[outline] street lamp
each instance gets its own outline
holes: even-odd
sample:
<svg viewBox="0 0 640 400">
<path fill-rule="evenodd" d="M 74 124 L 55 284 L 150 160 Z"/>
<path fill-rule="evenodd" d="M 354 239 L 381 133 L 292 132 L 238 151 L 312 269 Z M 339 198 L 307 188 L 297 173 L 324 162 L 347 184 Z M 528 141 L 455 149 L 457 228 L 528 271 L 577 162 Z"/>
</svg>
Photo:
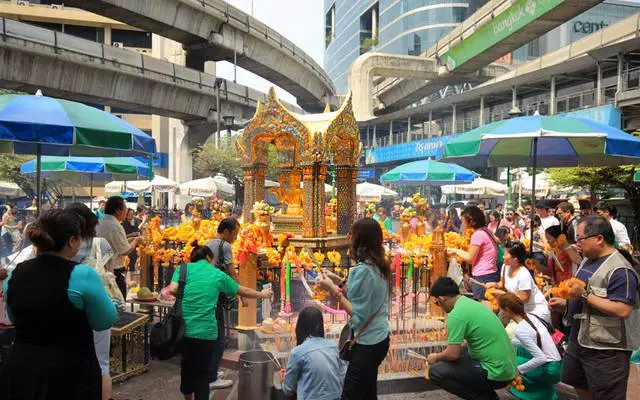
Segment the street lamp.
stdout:
<svg viewBox="0 0 640 400">
<path fill-rule="evenodd" d="M 228 136 L 231 137 L 231 129 L 234 125 L 234 116 L 232 115 L 228 115 L 222 117 L 226 128 L 228 133 Z"/>
</svg>

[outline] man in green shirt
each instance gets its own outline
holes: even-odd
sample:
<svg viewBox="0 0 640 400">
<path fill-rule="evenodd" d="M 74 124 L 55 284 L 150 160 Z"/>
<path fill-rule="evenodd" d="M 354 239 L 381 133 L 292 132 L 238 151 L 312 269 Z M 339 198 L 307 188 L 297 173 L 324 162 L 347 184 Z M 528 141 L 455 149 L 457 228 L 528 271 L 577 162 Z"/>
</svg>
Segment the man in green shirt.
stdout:
<svg viewBox="0 0 640 400">
<path fill-rule="evenodd" d="M 458 285 L 449 277 L 439 277 L 431 288 L 430 296 L 434 298 L 436 304 L 448 314 L 447 322 L 448 342 L 447 348 L 443 352 L 429 354 L 426 361 L 429 365 L 429 376 L 434 383 L 445 390 L 464 399 L 498 399 L 495 390 L 506 386 L 516 377 L 517 369 L 514 350 L 510 340 L 497 316 L 488 308 L 480 303 L 460 295 Z M 463 346 L 466 340 L 467 346 Z"/>
</svg>

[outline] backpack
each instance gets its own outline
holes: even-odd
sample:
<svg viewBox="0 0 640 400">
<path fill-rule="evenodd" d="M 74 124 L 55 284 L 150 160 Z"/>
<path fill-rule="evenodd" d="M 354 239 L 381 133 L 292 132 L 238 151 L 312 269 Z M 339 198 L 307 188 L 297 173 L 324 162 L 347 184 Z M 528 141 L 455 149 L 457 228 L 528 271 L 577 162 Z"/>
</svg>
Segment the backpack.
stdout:
<svg viewBox="0 0 640 400">
<path fill-rule="evenodd" d="M 174 305 L 168 313 L 163 317 L 162 321 L 155 323 L 152 327 L 149 340 L 151 356 L 159 360 L 166 360 L 171 358 L 178 353 L 184 335 L 185 327 L 182 311 L 182 303 L 187 276 L 187 264 L 181 265 L 178 291 Z"/>
<path fill-rule="evenodd" d="M 228 296 L 224 293 L 220 292 L 218 300 L 217 306 L 227 310 L 232 310 L 234 307 L 237 298 Z M 220 238 L 220 243 L 218 247 L 218 255 L 214 266 L 223 272 L 228 274 L 227 268 L 224 262 L 224 241 Z"/>
</svg>

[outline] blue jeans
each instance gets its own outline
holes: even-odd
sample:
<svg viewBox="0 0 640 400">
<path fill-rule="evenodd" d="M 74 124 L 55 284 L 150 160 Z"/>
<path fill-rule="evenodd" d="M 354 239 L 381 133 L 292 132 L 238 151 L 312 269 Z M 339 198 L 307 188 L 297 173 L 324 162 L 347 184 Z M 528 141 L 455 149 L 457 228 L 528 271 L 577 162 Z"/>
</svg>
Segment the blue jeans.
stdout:
<svg viewBox="0 0 640 400">
<path fill-rule="evenodd" d="M 500 282 L 500 276 L 498 272 L 489 274 L 485 275 L 473 276 L 473 278 L 479 281 L 484 283 L 491 282 Z M 473 298 L 476 300 L 483 300 L 486 289 L 482 286 L 474 283 L 472 283 L 472 288 Z"/>
</svg>

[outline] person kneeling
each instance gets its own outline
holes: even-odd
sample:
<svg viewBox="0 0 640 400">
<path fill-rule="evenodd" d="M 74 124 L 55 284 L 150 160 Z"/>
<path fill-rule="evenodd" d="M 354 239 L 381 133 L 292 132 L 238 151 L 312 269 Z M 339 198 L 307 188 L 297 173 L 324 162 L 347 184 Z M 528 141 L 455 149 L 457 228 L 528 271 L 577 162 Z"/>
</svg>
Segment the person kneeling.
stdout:
<svg viewBox="0 0 640 400">
<path fill-rule="evenodd" d="M 291 352 L 283 382 L 283 393 L 290 398 L 297 394 L 297 400 L 335 400 L 341 397 L 344 378 L 346 371 L 346 364 L 340 359 L 336 341 L 324 339 L 324 325 L 322 313 L 318 309 L 311 307 L 307 307 L 300 312 L 296 326 L 296 335 L 297 345 Z"/>
<path fill-rule="evenodd" d="M 464 399 L 498 399 L 495 390 L 505 387 L 516 377 L 517 373 L 513 346 L 500 321 L 494 313 L 482 304 L 460 295 L 458 285 L 449 277 L 440 277 L 432 285 L 430 295 L 435 298 L 436 304 L 448 314 L 447 322 L 448 344 L 443 352 L 429 354 L 426 361 L 429 365 L 429 376 L 433 383 L 445 390 Z M 463 344 L 466 339 L 468 345 L 463 349 Z"/>
<path fill-rule="evenodd" d="M 526 314 L 523 301 L 517 295 L 509 293 L 500 297 L 499 301 L 500 309 L 505 318 L 518 324 L 515 330 L 516 360 L 525 390 L 521 392 L 512 387 L 510 389 L 511 394 L 520 399 L 529 400 L 554 400 L 558 398 L 554 388 L 555 383 L 560 382 L 562 369 L 561 364 L 561 356 L 551 336 L 547 327 L 543 324 L 541 319 L 534 314 Z"/>
</svg>

